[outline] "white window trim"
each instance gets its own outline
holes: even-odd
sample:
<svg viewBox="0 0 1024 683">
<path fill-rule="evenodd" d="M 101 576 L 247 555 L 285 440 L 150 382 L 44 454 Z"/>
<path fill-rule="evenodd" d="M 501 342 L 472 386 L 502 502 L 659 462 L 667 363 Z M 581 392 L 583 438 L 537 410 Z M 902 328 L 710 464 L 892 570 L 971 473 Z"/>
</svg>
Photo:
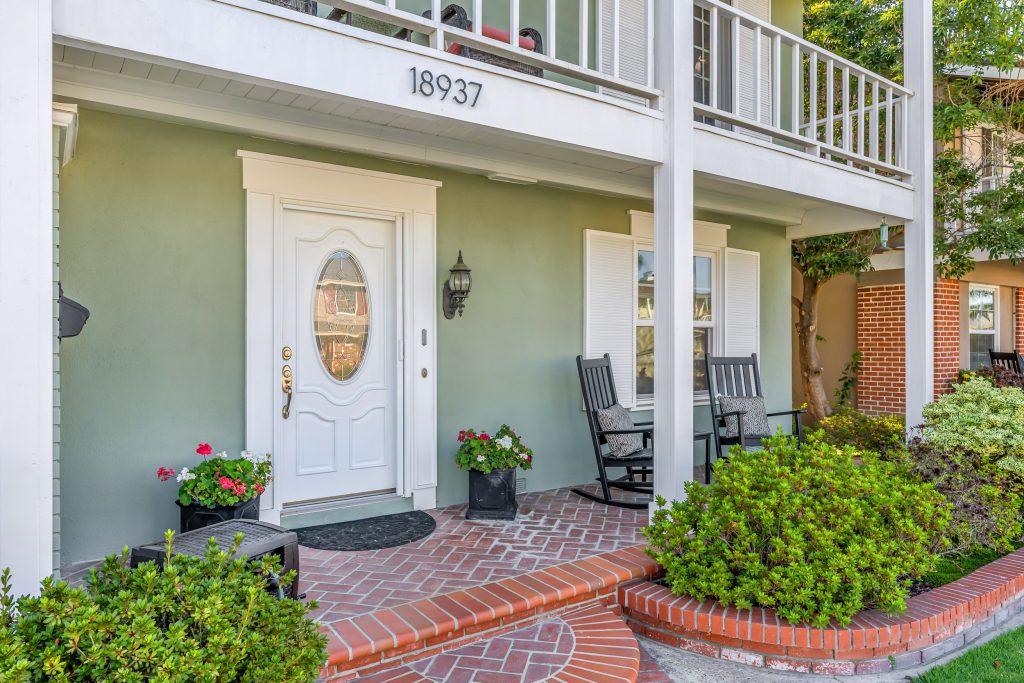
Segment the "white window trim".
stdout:
<svg viewBox="0 0 1024 683">
<path fill-rule="evenodd" d="M 699 244 L 694 243 L 694 257 L 708 257 L 712 259 L 712 320 L 709 324 L 705 322 L 692 321 L 693 328 L 706 327 L 712 329 L 712 350 L 715 355 L 722 355 L 724 347 L 724 320 L 725 286 L 724 257 L 725 247 Z M 633 375 L 636 376 L 636 328 L 642 326 L 654 326 L 656 320 L 639 320 L 639 284 L 634 276 L 633 303 L 633 336 L 632 357 L 634 361 Z M 634 264 L 638 262 L 638 251 L 654 251 L 654 240 L 634 238 L 633 252 L 634 256 Z M 654 404 L 653 395 L 635 395 L 634 411 L 646 411 L 652 409 Z M 707 391 L 694 391 L 694 405 L 707 405 L 711 402 Z"/>
<path fill-rule="evenodd" d="M 1000 287 L 997 285 L 992 285 L 969 283 L 968 287 L 967 308 L 968 327 L 967 344 L 967 351 L 968 365 L 970 365 L 971 345 L 970 340 L 972 335 L 976 334 L 981 335 L 988 335 L 993 337 L 993 349 L 998 350 L 1000 335 Z M 993 302 L 994 324 L 992 330 L 977 330 L 971 327 L 970 318 L 970 294 L 971 290 L 982 290 L 991 291 L 993 295 Z"/>
</svg>

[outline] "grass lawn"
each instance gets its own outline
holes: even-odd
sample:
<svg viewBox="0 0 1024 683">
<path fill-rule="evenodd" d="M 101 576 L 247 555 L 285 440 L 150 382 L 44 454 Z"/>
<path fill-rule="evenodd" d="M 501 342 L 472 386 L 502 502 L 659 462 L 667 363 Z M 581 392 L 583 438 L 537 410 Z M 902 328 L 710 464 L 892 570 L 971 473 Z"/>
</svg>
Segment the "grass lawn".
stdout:
<svg viewBox="0 0 1024 683">
<path fill-rule="evenodd" d="M 943 558 L 938 561 L 935 571 L 923 577 L 928 583 L 935 587 L 946 585 L 1005 555 L 992 550 L 983 548 L 974 552 L 950 558 Z"/>
<path fill-rule="evenodd" d="M 1024 628 L 1007 633 L 991 641 L 968 652 L 949 663 L 936 668 L 921 676 L 914 679 L 915 683 L 999 683 L 1024 680 Z"/>
</svg>

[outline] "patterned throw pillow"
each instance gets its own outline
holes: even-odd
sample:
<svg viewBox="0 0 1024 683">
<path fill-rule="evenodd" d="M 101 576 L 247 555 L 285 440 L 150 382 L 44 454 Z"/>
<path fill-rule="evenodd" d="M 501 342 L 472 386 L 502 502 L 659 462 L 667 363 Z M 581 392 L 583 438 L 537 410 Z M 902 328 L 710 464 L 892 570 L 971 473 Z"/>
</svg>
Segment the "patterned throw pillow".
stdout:
<svg viewBox="0 0 1024 683">
<path fill-rule="evenodd" d="M 617 403 L 608 408 L 595 411 L 601 431 L 625 430 L 635 428 L 630 412 Z M 640 432 L 632 434 L 610 434 L 606 435 L 611 457 L 620 458 L 630 456 L 643 449 L 643 436 Z"/>
<path fill-rule="evenodd" d="M 772 430 L 767 415 L 763 397 L 742 397 L 720 396 L 719 403 L 722 413 L 739 412 L 743 413 L 743 428 L 745 437 L 764 438 L 772 435 Z M 738 421 L 737 416 L 726 416 L 725 421 L 725 430 L 723 436 L 733 438 L 739 436 Z"/>
</svg>

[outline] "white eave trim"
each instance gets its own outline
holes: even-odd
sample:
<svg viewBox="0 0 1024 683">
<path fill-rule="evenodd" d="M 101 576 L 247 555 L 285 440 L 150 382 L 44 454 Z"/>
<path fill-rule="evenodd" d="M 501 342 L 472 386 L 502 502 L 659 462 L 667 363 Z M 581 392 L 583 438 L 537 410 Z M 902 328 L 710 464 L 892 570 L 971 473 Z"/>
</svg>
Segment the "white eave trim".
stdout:
<svg viewBox="0 0 1024 683">
<path fill-rule="evenodd" d="M 53 118 L 53 125 L 58 127 L 61 131 L 57 153 L 61 161 L 61 166 L 65 166 L 74 158 L 76 149 L 78 124 L 78 107 L 74 104 L 56 102 L 52 103 Z"/>
</svg>

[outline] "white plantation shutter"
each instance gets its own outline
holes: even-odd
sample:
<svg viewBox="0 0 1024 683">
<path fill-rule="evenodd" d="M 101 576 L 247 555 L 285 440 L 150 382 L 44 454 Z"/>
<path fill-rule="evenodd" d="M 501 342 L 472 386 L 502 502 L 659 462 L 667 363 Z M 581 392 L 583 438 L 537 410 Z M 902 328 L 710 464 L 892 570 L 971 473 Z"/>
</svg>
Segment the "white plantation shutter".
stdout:
<svg viewBox="0 0 1024 683">
<path fill-rule="evenodd" d="M 635 266 L 632 236 L 588 230 L 585 233 L 585 342 L 584 358 L 597 358 L 606 353 L 610 354 L 613 367 L 613 374 L 620 403 L 629 408 L 635 404 L 634 380 L 634 304 L 633 299 Z"/>
<path fill-rule="evenodd" d="M 752 119 L 755 115 L 754 98 L 754 31 L 744 26 L 740 32 L 740 40 L 739 91 L 740 95 L 739 110 L 741 116 Z M 761 109 L 759 122 L 770 123 L 772 107 L 771 82 L 771 61 L 772 57 L 771 40 L 769 36 L 762 35 L 760 72 L 759 76 Z M 771 7 L 770 0 L 734 0 L 732 4 L 738 9 L 765 21 L 770 21 Z"/>
<path fill-rule="evenodd" d="M 760 308 L 759 303 L 759 253 L 735 249 L 725 249 L 725 300 L 724 339 L 726 356 L 748 356 L 752 353 L 759 353 L 760 330 L 759 325 Z"/>
<path fill-rule="evenodd" d="M 619 20 L 618 60 L 619 64 L 619 77 L 624 80 L 646 85 L 649 79 L 649 42 L 648 38 L 649 24 L 647 13 L 647 0 L 618 0 Z M 614 59 L 612 46 L 614 42 L 613 17 L 615 2 L 611 0 L 598 0 L 598 55 L 600 72 L 607 75 L 614 75 Z M 601 87 L 602 93 L 640 103 L 646 102 L 641 98 Z"/>
</svg>

